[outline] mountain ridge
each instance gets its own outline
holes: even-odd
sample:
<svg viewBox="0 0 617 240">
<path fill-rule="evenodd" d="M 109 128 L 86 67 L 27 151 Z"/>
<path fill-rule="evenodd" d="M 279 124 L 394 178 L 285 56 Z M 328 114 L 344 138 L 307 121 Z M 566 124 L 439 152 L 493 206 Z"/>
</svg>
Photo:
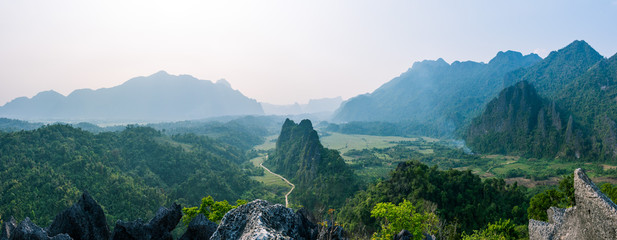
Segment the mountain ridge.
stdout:
<svg viewBox="0 0 617 240">
<path fill-rule="evenodd" d="M 31 98 L 18 98 L 0 107 L 0 116 L 26 120 L 39 120 L 43 119 L 62 120 L 92 120 L 163 121 L 198 119 L 211 117 L 231 115 L 260 115 L 264 113 L 260 104 L 255 100 L 247 97 L 237 90 L 232 89 L 230 84 L 224 80 L 220 80 L 215 83 L 205 80 L 200 80 L 189 75 L 171 75 L 162 70 L 149 76 L 133 78 L 115 87 L 94 90 L 90 89 L 78 89 L 65 96 L 52 90 L 42 92 Z"/>
<path fill-rule="evenodd" d="M 617 158 L 617 107 L 615 103 L 617 91 L 614 85 L 617 81 L 617 54 L 607 59 L 600 55 L 584 41 L 575 41 L 567 46 L 557 51 L 553 51 L 549 56 L 537 64 L 526 69 L 514 71 L 504 79 L 504 84 L 508 81 L 518 82 L 514 87 L 523 82 L 531 86 L 537 91 L 537 95 L 543 98 L 543 103 L 536 104 L 541 111 L 526 109 L 529 116 L 537 116 L 537 120 L 528 119 L 532 122 L 542 122 L 539 127 L 522 134 L 523 129 L 515 126 L 505 127 L 504 131 L 487 130 L 483 133 L 477 130 L 492 124 L 506 124 L 508 119 L 494 117 L 490 119 L 484 117 L 494 115 L 490 112 L 500 110 L 488 105 L 482 115 L 472 122 L 465 137 L 474 151 L 485 152 L 498 152 L 508 154 L 522 154 L 531 157 L 601 160 L 612 160 Z M 554 129 L 548 125 L 552 120 Z M 499 101 L 498 97 L 493 101 Z"/>
<path fill-rule="evenodd" d="M 488 63 L 468 61 L 456 61 L 450 64 L 441 59 L 416 62 L 404 73 L 381 86 L 371 93 L 359 95 L 343 102 L 333 118 L 334 122 L 367 121 L 384 121 L 388 122 L 407 121 L 435 124 L 439 128 L 447 129 L 451 133 L 464 124 L 470 117 L 481 110 L 482 106 L 500 91 L 503 85 L 502 79 L 505 74 L 516 69 L 527 67 L 541 60 L 539 56 L 535 54 L 524 55 L 513 51 L 500 52 Z"/>
</svg>

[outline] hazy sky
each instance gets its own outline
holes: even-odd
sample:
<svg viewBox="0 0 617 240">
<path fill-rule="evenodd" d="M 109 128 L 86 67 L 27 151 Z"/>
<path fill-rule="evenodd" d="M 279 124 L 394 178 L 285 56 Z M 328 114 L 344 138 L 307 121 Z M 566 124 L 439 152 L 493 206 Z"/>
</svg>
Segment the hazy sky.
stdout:
<svg viewBox="0 0 617 240">
<path fill-rule="evenodd" d="M 577 39 L 585 40 L 604 56 L 609 57 L 617 53 L 617 0 L 591 0 L 569 1 L 562 0 L 470 1 L 396 1 L 324 0 L 296 1 L 292 0 L 272 1 L 130 1 L 0 0 L 0 105 L 20 96 L 31 97 L 41 91 L 52 89 L 66 95 L 75 89 L 111 87 L 137 76 L 148 76 L 162 69 L 172 74 L 187 74 L 203 79 L 215 81 L 223 77 L 248 97 L 275 104 L 304 103 L 309 99 L 340 96 L 347 98 L 371 91 L 405 71 L 416 61 L 441 57 L 450 62 L 457 60 L 489 61 L 499 50 L 514 50 L 527 54 L 535 51 L 543 57 Z"/>
</svg>

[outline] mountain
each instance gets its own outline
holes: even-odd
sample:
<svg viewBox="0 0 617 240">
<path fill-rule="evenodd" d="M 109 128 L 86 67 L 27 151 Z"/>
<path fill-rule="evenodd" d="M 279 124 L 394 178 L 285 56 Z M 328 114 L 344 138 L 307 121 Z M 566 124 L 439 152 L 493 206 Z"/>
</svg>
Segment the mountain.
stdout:
<svg viewBox="0 0 617 240">
<path fill-rule="evenodd" d="M 482 106 L 498 93 L 502 88 L 504 74 L 517 69 L 529 66 L 541 60 L 539 56 L 532 54 L 524 56 L 520 53 L 512 51 L 498 53 L 489 63 L 481 63 L 469 61 L 463 62 L 456 61 L 451 64 L 446 63 L 443 59 L 432 61 L 427 60 L 415 63 L 408 71 L 393 79 L 373 92 L 352 98 L 342 104 L 335 114 L 334 121 L 344 122 L 357 121 L 386 121 L 390 122 L 405 121 L 413 121 L 419 123 L 432 123 L 437 128 L 447 129 L 452 132 L 481 110 Z"/>
<path fill-rule="evenodd" d="M 30 99 L 24 97 L 18 98 L 0 107 L 0 116 L 10 118 L 26 120 L 100 121 L 109 122 L 149 122 L 187 120 L 229 115 L 242 115 L 263 114 L 263 110 L 258 102 L 243 95 L 238 90 L 233 90 L 228 82 L 224 80 L 220 80 L 215 83 L 208 81 L 200 80 L 188 75 L 181 75 L 177 76 L 161 71 L 150 76 L 133 78 L 119 86 L 95 90 L 87 89 L 75 90 L 66 97 L 54 91 L 42 92 Z"/>
<path fill-rule="evenodd" d="M 545 59 L 529 68 L 515 71 L 509 74 L 504 81 L 516 82 L 521 81 L 514 86 L 506 89 L 487 106 L 483 114 L 472 122 L 465 137 L 468 143 L 475 152 L 521 154 L 537 157 L 600 160 L 614 160 L 617 156 L 617 105 L 615 104 L 617 93 L 615 86 L 617 82 L 617 55 L 607 59 L 600 55 L 584 41 L 575 41 L 563 49 L 553 52 Z M 534 99 L 520 97 L 525 94 L 534 95 L 531 90 L 522 89 L 537 89 L 537 95 Z M 513 95 L 512 99 L 507 99 L 508 94 L 514 90 L 525 93 Z M 510 116 L 523 116 L 523 118 L 514 118 Z M 516 102 L 527 105 L 517 106 Z M 503 105 L 509 101 L 509 105 Z"/>
<path fill-rule="evenodd" d="M 506 88 L 494 99 L 488 103 L 484 112 L 478 117 L 473 120 L 465 135 L 466 142 L 473 150 L 485 153 L 514 154 L 547 157 L 556 157 L 560 151 L 563 155 L 571 151 L 580 158 L 580 139 L 572 134 L 579 128 L 573 124 L 572 116 L 568 118 L 567 124 L 563 124 L 565 114 L 556 106 L 555 102 L 550 102 L 540 97 L 533 86 L 526 81 L 522 81 L 513 86 Z"/>
<path fill-rule="evenodd" d="M 266 103 L 261 103 L 264 110 L 265 114 L 270 115 L 289 115 L 308 114 L 315 113 L 334 112 L 340 105 L 343 101 L 341 97 L 336 97 L 334 98 L 310 99 L 307 104 L 299 104 L 297 103 L 289 105 L 278 105 Z"/>
<path fill-rule="evenodd" d="M 274 151 L 264 164 L 273 171 L 284 176 L 296 185 L 296 189 L 290 196 L 293 203 L 302 205 L 310 209 L 316 209 L 323 207 L 335 208 L 342 205 L 347 197 L 351 196 L 359 187 L 355 174 L 346 164 L 338 151 L 325 148 L 321 144 L 317 133 L 314 129 L 310 120 L 303 120 L 298 124 L 288 119 L 284 123 Z"/>
<path fill-rule="evenodd" d="M 575 122 L 581 125 L 587 136 L 587 148 L 591 151 L 587 154 L 592 158 L 597 159 L 617 159 L 617 153 L 617 57 L 617 53 L 608 59 L 603 59 L 589 69 L 582 75 L 576 79 L 558 94 L 555 100 L 559 103 L 573 115 Z"/>
<path fill-rule="evenodd" d="M 507 74 L 504 80 L 504 86 L 507 87 L 512 85 L 519 81 L 526 81 L 534 85 L 537 91 L 543 96 L 554 97 L 577 77 L 582 75 L 592 66 L 604 58 L 588 44 L 584 41 L 578 40 L 559 50 L 551 52 L 546 58 L 530 67 L 525 69 L 520 69 Z"/>
</svg>

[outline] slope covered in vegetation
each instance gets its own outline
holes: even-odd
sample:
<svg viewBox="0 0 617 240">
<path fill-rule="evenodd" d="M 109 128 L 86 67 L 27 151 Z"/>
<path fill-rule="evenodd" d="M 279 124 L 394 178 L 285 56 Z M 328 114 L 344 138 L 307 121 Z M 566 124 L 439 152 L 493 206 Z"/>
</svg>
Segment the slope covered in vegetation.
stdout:
<svg viewBox="0 0 617 240">
<path fill-rule="evenodd" d="M 260 184 L 251 180 L 236 164 L 246 160 L 243 152 L 236 148 L 210 139 L 192 134 L 176 135 L 168 137 L 151 128 L 130 126 L 122 132 L 109 132 L 94 134 L 66 125 L 48 125 L 35 130 L 6 133 L 0 132 L 0 191 L 3 195 L 0 199 L 0 215 L 5 216 L 14 216 L 18 219 L 30 217 L 36 220 L 39 225 L 48 225 L 55 214 L 61 210 L 71 205 L 82 191 L 87 190 L 101 203 L 108 217 L 110 225 L 117 219 L 149 218 L 158 207 L 173 201 L 196 204 L 206 193 L 218 199 L 233 201 L 241 197 L 249 199 L 257 198 L 260 190 Z"/>
<path fill-rule="evenodd" d="M 440 219 L 442 235 L 456 236 L 465 231 L 469 233 L 475 229 L 479 229 L 492 222 L 502 219 L 511 219 L 517 224 L 525 224 L 527 220 L 526 214 L 527 204 L 527 199 L 522 189 L 515 184 L 511 185 L 506 184 L 503 179 L 487 179 L 483 180 L 469 171 L 449 170 L 439 170 L 436 166 L 430 167 L 417 161 L 411 161 L 399 164 L 396 170 L 391 172 L 389 178 L 372 185 L 366 190 L 357 192 L 354 198 L 347 202 L 338 215 L 338 220 L 351 231 L 361 235 L 363 231 L 370 233 L 377 230 L 378 226 L 375 218 L 371 217 L 370 213 L 377 203 L 383 202 L 400 203 L 406 200 L 411 202 L 420 207 L 420 212 L 435 212 Z"/>
</svg>

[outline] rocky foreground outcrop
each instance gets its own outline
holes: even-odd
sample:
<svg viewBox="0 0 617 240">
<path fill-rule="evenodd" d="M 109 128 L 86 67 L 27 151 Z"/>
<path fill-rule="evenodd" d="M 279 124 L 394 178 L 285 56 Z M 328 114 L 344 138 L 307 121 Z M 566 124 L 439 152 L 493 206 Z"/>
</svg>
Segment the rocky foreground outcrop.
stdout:
<svg viewBox="0 0 617 240">
<path fill-rule="evenodd" d="M 300 240 L 317 239 L 318 229 L 316 225 L 305 220 L 304 215 L 294 213 L 292 209 L 287 208 L 279 204 L 271 204 L 263 200 L 256 200 L 232 210 L 225 215 L 215 233 L 210 240 L 238 239 L 242 240 L 257 239 L 296 239 Z"/>
<path fill-rule="evenodd" d="M 553 207 L 547 210 L 549 218 L 549 222 L 544 222 L 530 219 L 528 227 L 530 240 L 575 239 L 617 239 L 617 205 L 601 192 L 598 188 L 588 177 L 581 168 L 575 170 L 574 175 L 574 182 L 576 206 L 565 209 Z"/>
<path fill-rule="evenodd" d="M 169 208 L 161 207 L 152 219 L 146 223 L 140 219 L 127 222 L 118 220 L 111 235 L 106 222 L 106 218 L 101 206 L 85 191 L 77 203 L 57 215 L 49 228 L 38 227 L 27 218 L 18 224 L 13 218 L 3 223 L 0 232 L 0 240 L 67 240 L 71 239 L 116 240 L 130 239 L 149 240 L 173 240 L 171 233 L 176 227 L 182 217 L 181 206 L 175 203 Z M 315 239 L 332 240 L 345 239 L 345 233 L 340 226 L 322 226 L 312 223 L 307 216 L 308 212 L 300 210 L 296 212 L 279 204 L 272 204 L 263 200 L 256 200 L 230 211 L 224 217 L 219 225 L 209 221 L 204 215 L 200 214 L 191 221 L 186 232 L 180 239 L 185 240 L 202 240 L 211 239 L 220 240 L 243 239 L 286 239 L 309 240 Z"/>
<path fill-rule="evenodd" d="M 103 209 L 101 207 L 86 191 L 82 195 L 77 203 L 57 215 L 48 230 L 49 236 L 54 236 L 62 233 L 66 233 L 72 238 L 76 240 L 107 240 L 110 236 Z"/>
<path fill-rule="evenodd" d="M 118 220 L 115 226 L 113 235 L 112 236 L 112 240 L 132 239 L 149 240 L 161 239 L 162 240 L 173 240 L 171 233 L 175 228 L 182 217 L 181 206 L 175 203 L 174 202 L 170 208 L 161 207 L 156 213 L 154 217 L 147 223 L 145 223 L 140 219 L 129 222 L 125 222 L 121 220 Z"/>
</svg>

